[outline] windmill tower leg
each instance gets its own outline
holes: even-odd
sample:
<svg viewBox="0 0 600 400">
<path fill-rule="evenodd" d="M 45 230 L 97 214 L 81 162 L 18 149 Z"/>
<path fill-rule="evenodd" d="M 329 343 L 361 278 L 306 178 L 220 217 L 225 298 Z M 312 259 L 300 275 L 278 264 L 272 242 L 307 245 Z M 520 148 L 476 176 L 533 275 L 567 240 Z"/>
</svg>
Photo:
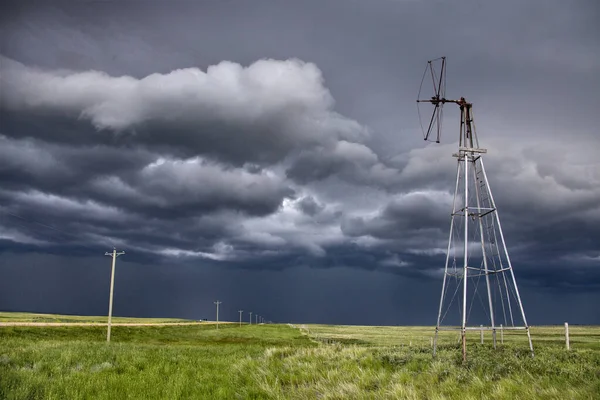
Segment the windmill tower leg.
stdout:
<svg viewBox="0 0 600 400">
<path fill-rule="evenodd" d="M 477 203 L 477 214 L 479 222 L 481 246 L 482 252 L 482 258 L 486 283 L 491 324 L 493 348 L 496 349 L 496 334 L 494 310 L 492 298 L 492 289 L 490 283 L 490 272 L 488 266 L 488 261 L 486 251 L 483 221 L 481 216 L 482 214 L 482 194 L 479 188 L 486 187 L 491 195 L 491 191 L 487 185 L 480 185 L 479 172 L 477 168 L 478 161 L 482 168 L 483 163 L 481 156 L 477 156 L 473 162 L 473 174 Z M 481 172 L 485 177 L 485 172 L 481 168 Z"/>
<path fill-rule="evenodd" d="M 463 361 L 466 361 L 466 332 L 467 310 L 467 295 L 468 273 L 468 215 L 469 217 L 468 208 L 468 166 L 469 162 L 467 153 L 465 151 L 464 158 L 464 210 L 464 255 L 463 278 L 463 298 L 462 321 L 461 329 L 462 349 Z"/>
<path fill-rule="evenodd" d="M 520 295 L 514 274 L 512 266 L 506 245 L 500 221 L 497 210 L 494 212 L 501 240 L 504 253 L 505 253 L 507 262 L 515 292 L 522 318 L 526 331 L 528 338 L 529 345 L 532 356 L 534 356 L 534 351 L 531 338 L 530 330 L 527 321 L 524 309 L 522 303 Z M 491 203 L 493 208 L 496 209 L 495 202 L 491 191 L 489 188 L 489 184 L 483 163 L 481 161 L 481 166 L 486 185 L 488 188 Z"/>
<path fill-rule="evenodd" d="M 443 307 L 446 293 L 446 287 L 448 275 L 448 269 L 450 257 L 452 240 L 454 229 L 454 216 L 456 212 L 456 201 L 458 193 L 460 177 L 460 163 L 461 162 L 457 163 L 456 180 L 451 218 L 450 228 L 446 258 L 445 264 L 443 281 L 442 290 L 440 298 L 439 310 L 437 319 L 437 323 L 435 331 L 434 341 L 433 348 L 433 356 L 435 357 L 437 349 L 437 343 L 438 335 L 442 318 Z"/>
</svg>

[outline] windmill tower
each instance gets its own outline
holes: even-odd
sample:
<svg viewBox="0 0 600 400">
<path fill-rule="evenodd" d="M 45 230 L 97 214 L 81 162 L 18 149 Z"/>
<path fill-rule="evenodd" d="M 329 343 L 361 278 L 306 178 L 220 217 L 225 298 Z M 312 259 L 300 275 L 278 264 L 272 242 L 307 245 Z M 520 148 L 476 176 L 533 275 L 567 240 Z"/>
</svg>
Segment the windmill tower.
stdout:
<svg viewBox="0 0 600 400">
<path fill-rule="evenodd" d="M 442 130 L 443 106 L 448 103 L 458 106 L 460 113 L 459 143 L 458 152 L 452 155 L 457 158 L 456 181 L 441 295 L 434 340 L 434 357 L 437 349 L 439 330 L 459 330 L 461 335 L 463 360 L 466 360 L 466 337 L 468 331 L 491 331 L 494 349 L 496 345 L 496 334 L 499 329 L 506 330 L 522 330 L 526 332 L 532 356 L 533 350 L 530 333 L 495 203 L 483 163 L 483 155 L 488 151 L 479 146 L 473 116 L 473 105 L 462 97 L 458 100 L 446 99 L 445 94 L 445 73 L 446 63 L 445 56 L 435 60 L 428 61 L 419 92 L 420 98 L 424 79 L 429 74 L 433 83 L 433 95 L 428 99 L 418 99 L 416 103 L 429 103 L 435 106 L 423 139 L 439 143 Z"/>
</svg>

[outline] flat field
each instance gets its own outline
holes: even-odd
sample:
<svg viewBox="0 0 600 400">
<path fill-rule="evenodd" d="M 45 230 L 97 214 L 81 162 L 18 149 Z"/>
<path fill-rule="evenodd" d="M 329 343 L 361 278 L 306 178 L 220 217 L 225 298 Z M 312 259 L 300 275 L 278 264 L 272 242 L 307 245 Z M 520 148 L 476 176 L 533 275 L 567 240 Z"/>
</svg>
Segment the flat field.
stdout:
<svg viewBox="0 0 600 400">
<path fill-rule="evenodd" d="M 463 364 L 455 332 L 444 332 L 436 359 L 431 356 L 431 327 L 381 327 L 302 325 L 222 325 L 218 331 L 211 325 L 198 324 L 193 326 L 114 327 L 110 345 L 105 342 L 105 328 L 97 326 L 55 327 L 0 327 L 0 398 L 15 399 L 118 399 L 125 398 L 288 399 L 404 399 L 478 399 L 485 398 L 508 399 L 592 399 L 600 397 L 600 327 L 571 327 L 572 351 L 565 351 L 561 327 L 534 328 L 533 336 L 536 355 L 532 359 L 523 333 L 507 333 L 496 351 L 491 348 L 489 332 L 485 334 L 485 343 L 481 346 L 479 332 L 473 332 L 469 338 L 467 363 Z"/>
</svg>

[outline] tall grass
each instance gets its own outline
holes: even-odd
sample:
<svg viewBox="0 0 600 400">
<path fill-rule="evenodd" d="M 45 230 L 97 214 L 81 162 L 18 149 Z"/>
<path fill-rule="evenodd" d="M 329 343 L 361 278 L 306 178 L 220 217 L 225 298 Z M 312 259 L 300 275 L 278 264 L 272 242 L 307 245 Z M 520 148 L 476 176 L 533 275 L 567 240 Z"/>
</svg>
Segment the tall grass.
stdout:
<svg viewBox="0 0 600 400">
<path fill-rule="evenodd" d="M 68 399 L 77 398 L 110 399 L 132 398 L 279 399 L 444 399 L 475 399 L 486 398 L 509 399 L 594 399 L 600 391 L 600 328 L 584 328 L 576 333 L 572 351 L 566 351 L 560 339 L 561 329 L 541 328 L 534 334 L 536 357 L 531 357 L 522 334 L 508 338 L 493 351 L 487 336 L 485 345 L 480 345 L 478 333 L 469 339 L 469 359 L 464 365 L 453 333 L 446 336 L 435 359 L 431 356 L 431 328 L 308 326 L 301 330 L 281 325 L 222 325 L 218 331 L 212 326 L 119 327 L 114 329 L 111 344 L 105 343 L 105 328 L 92 326 L 74 327 L 0 327 L 0 399 Z"/>
<path fill-rule="evenodd" d="M 468 363 L 463 365 L 458 346 L 441 348 L 436 359 L 432 359 L 430 349 L 422 347 L 384 348 L 334 344 L 310 348 L 297 349 L 286 347 L 266 352 L 258 358 L 239 363 L 237 372 L 241 379 L 258 384 L 262 393 L 270 398 L 281 399 L 288 398 L 309 399 L 313 398 L 332 399 L 363 398 L 422 398 L 426 399 L 439 398 L 470 399 L 494 398 L 503 399 L 586 399 L 597 398 L 600 393 L 600 358 L 597 352 L 587 350 L 571 354 L 555 348 L 541 350 L 535 358 L 531 358 L 528 352 L 509 346 L 503 346 L 495 351 L 486 346 L 473 345 Z M 252 386 L 246 386 L 241 389 L 244 395 L 250 396 L 257 390 Z"/>
<path fill-rule="evenodd" d="M 239 379 L 231 374 L 232 368 L 238 361 L 246 357 L 258 358 L 270 346 L 311 346 L 310 341 L 288 327 L 271 325 L 251 326 L 222 325 L 218 331 L 212 326 L 121 327 L 114 329 L 111 344 L 105 342 L 105 329 L 101 327 L 9 327 L 0 329 L 0 398 L 15 399 L 64 399 L 83 398 L 106 399 L 137 398 L 191 398 L 230 399 L 235 398 L 239 387 Z"/>
<path fill-rule="evenodd" d="M 358 344 L 374 346 L 399 346 L 420 345 L 424 346 L 431 345 L 434 335 L 434 328 L 418 326 L 408 327 L 376 326 L 349 326 L 327 325 L 303 325 L 298 327 L 316 340 L 321 340 L 330 343 L 334 342 L 352 344 Z M 600 350 L 600 328 L 591 326 L 576 326 L 570 326 L 570 343 L 576 348 L 588 348 Z M 531 327 L 534 347 L 550 345 L 565 346 L 564 328 L 557 326 Z M 527 337 L 525 331 L 513 331 L 505 330 L 501 336 L 499 329 L 496 336 L 497 343 L 501 343 L 502 336 L 506 344 L 517 344 L 521 346 L 528 346 Z M 438 343 L 444 345 L 451 345 L 460 343 L 460 331 L 439 331 Z M 467 338 L 469 343 L 480 343 L 480 330 L 467 331 Z M 492 333 L 484 330 L 484 341 L 489 345 L 492 341 Z"/>
</svg>

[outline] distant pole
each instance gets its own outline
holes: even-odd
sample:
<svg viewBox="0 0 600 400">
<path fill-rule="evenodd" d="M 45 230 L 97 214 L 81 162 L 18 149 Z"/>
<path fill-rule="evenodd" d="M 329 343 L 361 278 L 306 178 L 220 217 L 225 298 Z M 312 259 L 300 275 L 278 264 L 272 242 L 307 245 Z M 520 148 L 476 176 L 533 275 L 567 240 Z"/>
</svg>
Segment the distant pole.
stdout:
<svg viewBox="0 0 600 400">
<path fill-rule="evenodd" d="M 485 343 L 484 342 L 484 338 L 483 325 L 480 325 L 480 336 L 481 344 Z"/>
<path fill-rule="evenodd" d="M 253 312 L 249 312 L 249 323 L 251 326 L 252 322 L 252 316 Z"/>
<path fill-rule="evenodd" d="M 501 337 L 501 342 L 503 345 L 504 341 L 503 326 L 501 323 L 500 327 Z"/>
<path fill-rule="evenodd" d="M 565 322 L 564 327 L 565 325 L 565 330 L 566 348 L 568 350 L 570 350 L 570 348 L 569 331 L 568 322 Z"/>
<path fill-rule="evenodd" d="M 256 315 L 255 316 L 255 323 L 258 324 L 258 317 L 260 316 Z"/>
<path fill-rule="evenodd" d="M 217 300 L 213 303 L 216 305 L 216 328 L 218 331 L 219 327 L 219 306 L 222 302 Z"/>
<path fill-rule="evenodd" d="M 242 316 L 243 310 L 240 310 L 238 311 L 240 316 L 239 317 L 239 325 L 241 328 L 242 322 Z"/>
<path fill-rule="evenodd" d="M 111 331 L 112 313 L 113 302 L 114 284 L 115 270 L 116 258 L 120 255 L 126 254 L 123 252 L 117 252 L 115 248 L 114 248 L 112 253 L 106 252 L 105 255 L 112 257 L 112 267 L 110 287 L 109 306 L 108 318 L 107 337 L 107 342 L 110 342 Z"/>
</svg>

